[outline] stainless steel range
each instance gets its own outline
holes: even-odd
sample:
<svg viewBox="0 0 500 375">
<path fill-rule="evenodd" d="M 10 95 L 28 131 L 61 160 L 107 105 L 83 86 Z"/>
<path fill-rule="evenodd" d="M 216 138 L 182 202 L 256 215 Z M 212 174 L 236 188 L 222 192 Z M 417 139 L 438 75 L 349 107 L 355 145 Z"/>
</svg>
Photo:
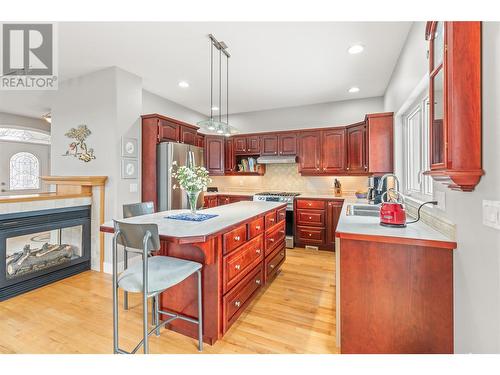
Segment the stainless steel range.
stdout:
<svg viewBox="0 0 500 375">
<path fill-rule="evenodd" d="M 267 201 L 287 203 L 286 212 L 286 248 L 294 248 L 294 217 L 293 210 L 294 205 L 293 203 L 296 196 L 300 195 L 300 193 L 282 192 L 261 192 L 263 193 L 258 193 L 253 196 L 253 201 Z"/>
</svg>

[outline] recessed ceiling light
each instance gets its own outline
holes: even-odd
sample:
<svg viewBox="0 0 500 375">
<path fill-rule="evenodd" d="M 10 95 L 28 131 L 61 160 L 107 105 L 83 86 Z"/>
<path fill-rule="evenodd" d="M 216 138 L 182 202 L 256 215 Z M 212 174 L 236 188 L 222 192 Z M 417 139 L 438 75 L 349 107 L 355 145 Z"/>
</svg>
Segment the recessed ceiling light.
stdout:
<svg viewBox="0 0 500 375">
<path fill-rule="evenodd" d="M 352 87 L 347 91 L 350 93 L 356 93 L 360 91 L 361 90 L 357 87 Z"/>
<path fill-rule="evenodd" d="M 214 111 L 218 111 L 219 109 L 219 107 L 215 106 L 214 105 L 211 109 Z"/>
<path fill-rule="evenodd" d="M 179 87 L 183 88 L 187 88 L 189 87 L 189 83 L 185 81 L 180 81 L 178 84 Z"/>
<path fill-rule="evenodd" d="M 348 52 L 348 53 L 352 54 L 356 54 L 360 53 L 364 50 L 364 46 L 360 44 L 356 44 L 349 47 Z"/>
</svg>

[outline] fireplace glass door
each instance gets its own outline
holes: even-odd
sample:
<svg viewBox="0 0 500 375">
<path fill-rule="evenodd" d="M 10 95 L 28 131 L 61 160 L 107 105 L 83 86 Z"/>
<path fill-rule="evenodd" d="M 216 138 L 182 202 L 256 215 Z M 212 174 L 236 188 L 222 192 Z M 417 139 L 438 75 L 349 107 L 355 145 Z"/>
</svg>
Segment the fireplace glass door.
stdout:
<svg viewBox="0 0 500 375">
<path fill-rule="evenodd" d="M 77 226 L 65 227 L 51 230 L 43 231 L 11 237 L 6 239 L 6 278 L 10 279 L 26 275 L 63 264 L 82 257 L 83 253 L 83 248 L 82 244 L 83 236 L 83 225 L 75 225 Z"/>
</svg>

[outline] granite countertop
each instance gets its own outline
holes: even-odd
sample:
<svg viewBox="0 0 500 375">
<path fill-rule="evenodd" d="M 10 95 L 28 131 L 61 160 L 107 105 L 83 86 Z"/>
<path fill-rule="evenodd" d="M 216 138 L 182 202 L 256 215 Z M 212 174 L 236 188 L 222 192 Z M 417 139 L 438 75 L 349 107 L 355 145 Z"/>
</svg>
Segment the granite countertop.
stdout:
<svg viewBox="0 0 500 375">
<path fill-rule="evenodd" d="M 229 227 L 257 216 L 274 209 L 285 206 L 287 204 L 272 202 L 263 202 L 244 201 L 202 210 L 198 212 L 205 214 L 215 214 L 219 216 L 200 222 L 175 220 L 164 218 L 167 216 L 179 213 L 186 213 L 190 211 L 186 209 L 166 211 L 119 220 L 128 223 L 152 223 L 157 224 L 160 236 L 179 239 L 184 238 L 192 238 L 196 237 L 196 242 L 203 242 L 206 237 L 220 232 Z M 101 231 L 108 232 L 113 232 L 113 221 L 108 221 L 101 225 Z"/>
<path fill-rule="evenodd" d="M 366 200 L 358 200 L 355 198 L 345 199 L 338 225 L 336 229 L 337 236 L 341 238 L 352 238 L 356 235 L 363 236 L 398 238 L 402 240 L 411 240 L 423 242 L 434 242 L 434 245 L 451 249 L 456 248 L 456 242 L 437 231 L 424 223 L 420 221 L 412 224 L 408 224 L 405 228 L 387 227 L 379 225 L 379 217 L 363 216 L 347 216 L 347 206 L 351 204 L 368 204 Z M 409 221 L 413 220 L 410 216 Z"/>
<path fill-rule="evenodd" d="M 333 194 L 329 194 L 309 192 L 301 192 L 297 198 L 305 198 L 328 199 L 343 199 L 350 198 L 354 197 L 350 195 L 343 195 L 339 197 L 335 197 Z M 262 191 L 251 191 L 253 192 L 245 191 L 220 191 L 218 192 L 204 192 L 205 197 L 206 196 L 221 195 L 225 195 L 252 196 Z"/>
</svg>

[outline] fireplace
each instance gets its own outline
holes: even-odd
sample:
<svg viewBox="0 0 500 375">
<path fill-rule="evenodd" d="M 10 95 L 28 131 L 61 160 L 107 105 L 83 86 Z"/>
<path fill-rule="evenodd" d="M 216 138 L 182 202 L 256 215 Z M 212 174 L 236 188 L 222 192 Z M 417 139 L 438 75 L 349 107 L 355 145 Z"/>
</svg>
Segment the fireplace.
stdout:
<svg viewBox="0 0 500 375">
<path fill-rule="evenodd" d="M 0 215 L 0 301 L 86 270 L 90 270 L 90 206 L 78 206 Z"/>
</svg>

